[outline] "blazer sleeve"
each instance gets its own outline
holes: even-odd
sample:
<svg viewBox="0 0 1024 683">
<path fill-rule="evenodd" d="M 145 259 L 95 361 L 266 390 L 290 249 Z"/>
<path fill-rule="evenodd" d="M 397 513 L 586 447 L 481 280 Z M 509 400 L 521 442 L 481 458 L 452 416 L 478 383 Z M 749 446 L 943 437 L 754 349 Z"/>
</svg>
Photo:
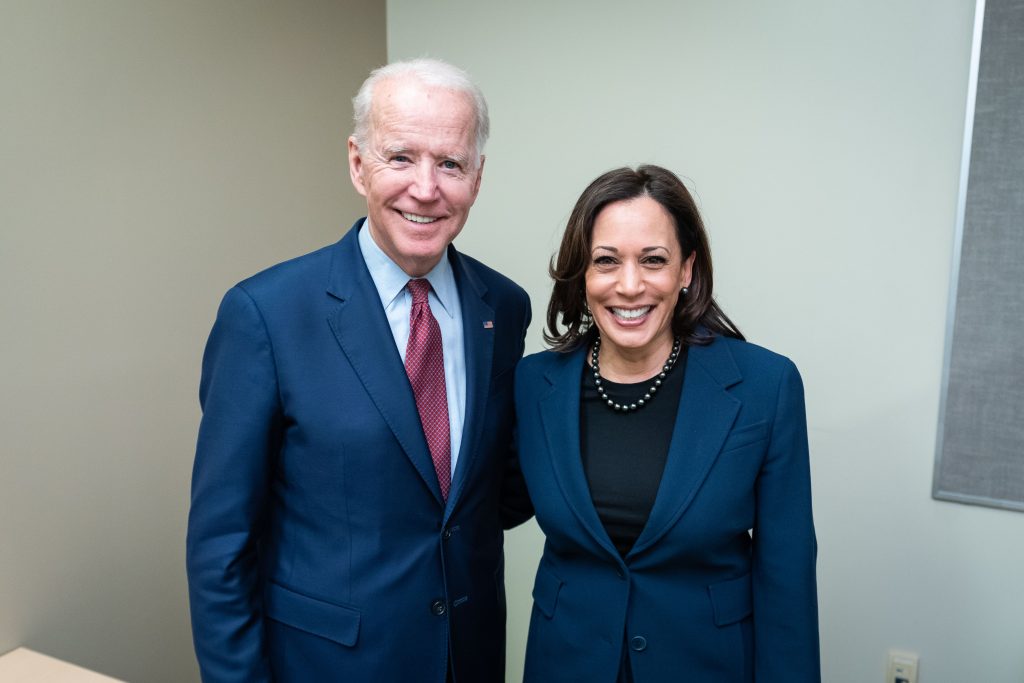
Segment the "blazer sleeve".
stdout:
<svg viewBox="0 0 1024 683">
<path fill-rule="evenodd" d="M 817 547 L 812 517 L 809 458 L 803 385 L 797 368 L 787 358 L 782 374 L 767 454 L 756 485 L 756 518 L 753 540 L 753 580 L 755 663 L 755 679 L 760 683 L 787 683 L 820 682 L 817 600 L 815 567 Z"/>
<path fill-rule="evenodd" d="M 534 515 L 534 510 L 528 494 L 518 459 L 518 441 L 517 436 L 518 428 L 514 426 L 512 440 L 506 460 L 502 483 L 500 512 L 503 529 L 510 529 L 523 523 Z M 531 321 L 532 313 L 530 301 L 524 291 L 520 296 L 522 303 L 521 328 L 518 332 L 517 360 L 521 360 L 525 349 L 525 338 Z"/>
<path fill-rule="evenodd" d="M 267 659 L 258 575 L 257 550 L 265 517 L 272 461 L 278 447 L 281 424 L 279 395 L 272 346 L 263 318 L 250 295 L 237 285 L 224 296 L 203 357 L 200 402 L 203 410 L 194 465 L 186 551 L 186 560 L 194 643 L 204 682 L 271 681 Z"/>
</svg>

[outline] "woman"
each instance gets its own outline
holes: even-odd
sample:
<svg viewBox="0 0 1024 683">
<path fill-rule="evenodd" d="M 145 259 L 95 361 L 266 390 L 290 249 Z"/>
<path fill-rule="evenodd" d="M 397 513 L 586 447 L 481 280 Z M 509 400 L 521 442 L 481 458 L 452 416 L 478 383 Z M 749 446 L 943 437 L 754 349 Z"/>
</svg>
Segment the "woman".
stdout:
<svg viewBox="0 0 1024 683">
<path fill-rule="evenodd" d="M 678 177 L 661 167 L 611 170 L 586 188 L 573 210 L 551 273 L 555 283 L 548 309 L 546 339 L 553 349 L 523 359 L 516 372 L 520 462 L 546 543 L 536 578 L 524 678 L 525 682 L 658 683 L 670 681 L 788 683 L 819 680 L 814 536 L 802 383 L 792 361 L 747 342 L 712 298 L 712 268 L 707 236 L 693 199 Z"/>
</svg>

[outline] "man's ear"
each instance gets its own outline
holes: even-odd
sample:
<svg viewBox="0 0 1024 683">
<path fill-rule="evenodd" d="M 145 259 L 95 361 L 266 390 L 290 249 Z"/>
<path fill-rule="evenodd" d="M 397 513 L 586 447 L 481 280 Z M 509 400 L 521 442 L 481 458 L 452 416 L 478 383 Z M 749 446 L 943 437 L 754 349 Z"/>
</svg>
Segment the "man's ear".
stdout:
<svg viewBox="0 0 1024 683">
<path fill-rule="evenodd" d="M 479 191 L 483 175 L 484 165 L 486 159 L 485 155 L 480 155 L 479 165 L 476 171 L 476 176 L 474 184 L 473 193 L 474 201 Z"/>
<path fill-rule="evenodd" d="M 360 195 L 366 196 L 366 190 L 362 179 L 363 161 L 361 152 L 354 136 L 348 137 L 348 153 L 350 176 L 353 186 Z"/>
</svg>

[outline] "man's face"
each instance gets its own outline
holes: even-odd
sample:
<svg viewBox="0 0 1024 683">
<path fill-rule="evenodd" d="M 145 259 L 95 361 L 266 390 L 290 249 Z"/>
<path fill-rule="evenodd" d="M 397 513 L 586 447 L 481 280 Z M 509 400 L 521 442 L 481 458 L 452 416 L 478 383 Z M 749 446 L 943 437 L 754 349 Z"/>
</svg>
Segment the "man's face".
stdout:
<svg viewBox="0 0 1024 683">
<path fill-rule="evenodd" d="M 475 119 L 470 98 L 465 94 L 421 83 L 411 78 L 394 78 L 377 84 L 374 93 L 370 130 L 363 149 L 359 149 L 353 137 L 348 140 L 350 175 L 356 190 L 366 198 L 372 237 L 385 253 L 410 276 L 424 276 L 440 260 L 448 245 L 461 231 L 477 195 L 482 177 L 483 157 L 477 158 L 475 147 Z"/>
</svg>

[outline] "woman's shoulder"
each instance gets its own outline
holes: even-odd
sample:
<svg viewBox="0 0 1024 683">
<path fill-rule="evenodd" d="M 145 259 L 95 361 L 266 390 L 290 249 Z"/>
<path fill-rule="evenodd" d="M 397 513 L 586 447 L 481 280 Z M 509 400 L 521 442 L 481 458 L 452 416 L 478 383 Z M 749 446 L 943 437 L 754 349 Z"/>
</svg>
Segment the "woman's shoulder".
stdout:
<svg viewBox="0 0 1024 683">
<path fill-rule="evenodd" d="M 782 373 L 797 370 L 795 365 L 789 357 L 754 343 L 730 337 L 716 336 L 712 342 L 705 347 L 711 354 L 720 354 L 724 353 L 731 357 L 740 371 L 749 370 L 765 371 Z"/>
<path fill-rule="evenodd" d="M 520 361 L 518 371 L 523 372 L 542 372 L 548 368 L 556 366 L 570 354 L 562 353 L 550 349 L 530 354 L 523 357 Z"/>
</svg>

